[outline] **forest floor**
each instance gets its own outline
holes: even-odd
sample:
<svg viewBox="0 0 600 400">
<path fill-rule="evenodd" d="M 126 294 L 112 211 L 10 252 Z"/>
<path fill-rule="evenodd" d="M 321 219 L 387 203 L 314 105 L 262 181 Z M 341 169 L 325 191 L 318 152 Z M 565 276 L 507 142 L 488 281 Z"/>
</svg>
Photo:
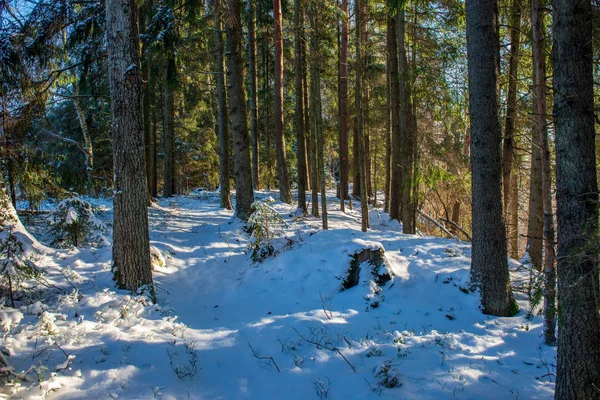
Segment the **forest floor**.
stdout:
<svg viewBox="0 0 600 400">
<path fill-rule="evenodd" d="M 548 399 L 553 397 L 556 348 L 543 345 L 541 317 L 528 315 L 531 307 L 523 288 L 530 275 L 518 262 L 511 262 L 512 277 L 521 311 L 513 318 L 488 317 L 480 312 L 478 294 L 467 292 L 471 249 L 467 242 L 401 233 L 401 226 L 380 211 L 371 210 L 371 230 L 362 234 L 358 209 L 341 213 L 332 192 L 328 206 L 329 230 L 323 231 L 318 218 L 296 218 L 294 206 L 276 202 L 271 204 L 287 222 L 275 244 L 281 253 L 253 263 L 247 250 L 249 236 L 239 221 L 232 220 L 232 212 L 219 208 L 217 194 L 199 191 L 196 195 L 171 198 L 150 209 L 151 242 L 164 256 L 167 265 L 155 267 L 154 275 L 158 304 L 116 289 L 110 270 L 111 246 L 56 250 L 39 243 L 37 264 L 45 269 L 48 288 L 38 294 L 39 301 L 29 306 L 0 309 L 0 333 L 14 371 L 27 371 L 30 380 L 1 387 L 0 398 L 121 399 L 453 399 Z M 378 271 L 392 271 L 393 280 L 377 285 L 367 261 L 362 264 L 358 286 L 340 291 L 354 255 L 365 249 L 384 249 L 384 264 Z M 48 243 L 47 228 L 41 219 L 26 224 L 42 243 Z M 104 210 L 101 217 L 108 224 L 112 219 L 112 203 L 106 200 L 88 199 Z M 276 193 L 258 192 L 257 197 L 265 197 Z"/>
</svg>

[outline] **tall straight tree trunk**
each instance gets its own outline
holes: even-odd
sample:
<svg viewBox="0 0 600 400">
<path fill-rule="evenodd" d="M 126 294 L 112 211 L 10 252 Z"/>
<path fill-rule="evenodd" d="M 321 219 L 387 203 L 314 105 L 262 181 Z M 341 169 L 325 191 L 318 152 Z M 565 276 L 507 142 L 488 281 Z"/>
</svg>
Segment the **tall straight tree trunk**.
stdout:
<svg viewBox="0 0 600 400">
<path fill-rule="evenodd" d="M 232 127 L 234 158 L 234 176 L 236 188 L 236 198 L 235 215 L 245 222 L 252 212 L 251 207 L 254 200 L 254 194 L 252 186 L 252 181 L 250 155 L 243 71 L 242 46 L 241 0 L 228 0 L 226 24 L 225 28 L 226 34 L 226 47 L 230 101 L 230 111 Z"/>
<path fill-rule="evenodd" d="M 271 107 L 268 106 L 268 98 L 266 94 L 268 93 L 270 80 L 269 75 L 270 66 L 269 57 L 269 50 L 265 38 L 269 36 L 268 26 L 266 31 L 263 36 L 263 44 L 262 48 L 263 54 L 263 71 L 264 75 L 263 88 L 263 93 L 265 94 L 264 105 L 264 132 L 266 152 L 266 160 L 267 178 L 266 189 L 271 191 L 272 179 L 271 137 L 270 120 L 271 122 L 270 113 Z"/>
<path fill-rule="evenodd" d="M 527 251 L 531 260 L 532 267 L 539 271 L 542 271 L 543 229 L 543 212 L 542 189 L 542 168 L 540 136 L 537 130 L 533 129 L 531 135 L 531 156 L 530 179 L 530 189 L 528 219 L 527 242 Z M 536 93 L 534 89 L 533 98 L 533 114 L 537 114 L 537 104 Z M 536 71 L 534 67 L 533 72 L 533 80 L 537 82 Z"/>
<path fill-rule="evenodd" d="M 340 122 L 339 133 L 340 175 L 340 199 L 343 211 L 344 209 L 344 200 L 348 198 L 349 159 L 348 127 L 349 125 L 348 116 L 348 55 L 349 33 L 349 0 L 342 0 L 341 36 L 340 41 L 341 46 L 339 70 L 339 108 Z"/>
<path fill-rule="evenodd" d="M 318 101 L 320 94 L 320 81 L 317 77 L 318 71 L 318 52 L 316 35 L 318 35 L 317 22 L 315 7 L 315 0 L 311 0 L 309 17 L 311 22 L 310 53 L 310 108 L 311 130 L 311 190 L 311 196 L 312 202 L 311 211 L 313 216 L 317 218 L 320 216 L 318 199 L 320 186 L 319 183 L 320 178 L 319 157 L 319 152 L 318 148 L 323 144 L 318 141 L 319 133 L 318 134 L 320 119 Z"/>
<path fill-rule="evenodd" d="M 149 54 L 147 54 L 147 44 L 143 42 L 142 47 L 141 66 L 143 83 L 143 109 L 144 127 L 145 149 L 145 167 L 149 198 L 149 204 L 151 203 L 152 195 L 151 191 L 152 183 L 153 158 L 152 157 L 152 129 L 151 125 L 152 85 L 149 70 L 150 65 Z M 145 34 L 148 11 L 146 6 L 142 5 L 138 11 L 138 21 L 140 34 Z"/>
<path fill-rule="evenodd" d="M 560 318 L 556 391 L 555 396 L 557 400 L 597 399 L 600 395 L 600 279 L 598 253 L 598 194 L 595 145 L 592 42 L 593 16 L 591 2 L 580 0 L 552 0 L 553 20 L 554 112 L 556 148 L 558 246 L 558 286 Z"/>
<path fill-rule="evenodd" d="M 498 113 L 497 84 L 499 49 L 496 0 L 467 0 L 466 6 L 469 95 L 471 134 L 472 193 L 472 229 L 473 233 L 471 275 L 473 282 L 479 286 L 483 313 L 500 316 L 513 316 L 518 310 L 510 285 L 506 251 L 506 239 L 502 205 L 502 195 L 501 136 Z"/>
<path fill-rule="evenodd" d="M 311 178 L 312 174 L 311 168 L 312 164 L 311 127 L 310 104 L 308 69 L 307 55 L 308 51 L 308 41 L 304 31 L 301 40 L 302 71 L 303 98 L 304 110 L 304 131 L 306 155 L 306 179 L 307 185 L 306 189 L 311 192 L 312 188 L 312 182 Z M 306 14 L 304 9 L 302 11 L 304 19 Z"/>
<path fill-rule="evenodd" d="M 361 207 L 361 230 L 365 233 L 369 227 L 368 200 L 366 187 L 366 173 L 364 139 L 364 129 L 362 109 L 362 97 L 363 63 L 361 51 L 362 35 L 363 31 L 362 24 L 364 24 L 365 8 L 364 0 L 355 0 L 356 20 L 356 78 L 355 93 L 356 111 L 357 115 L 356 119 L 357 135 L 356 135 L 358 154 L 357 153 L 359 174 Z"/>
<path fill-rule="evenodd" d="M 415 229 L 414 221 L 415 209 L 412 198 L 414 171 L 414 151 L 415 123 L 411 98 L 411 85 L 408 74 L 408 65 L 405 44 L 405 17 L 404 8 L 399 8 L 397 22 L 398 28 L 397 34 L 398 48 L 399 76 L 399 101 L 400 105 L 399 118 L 401 145 L 402 195 L 402 217 L 403 233 L 410 234 L 415 234 Z"/>
<path fill-rule="evenodd" d="M 313 100 L 314 105 L 313 109 L 314 113 L 313 117 L 314 121 L 315 134 L 312 136 L 315 140 L 316 154 L 316 168 L 312 171 L 316 171 L 315 182 L 318 176 L 318 183 L 313 190 L 314 193 L 319 187 L 321 196 L 321 212 L 322 226 L 324 230 L 328 230 L 328 221 L 326 191 L 324 161 L 324 145 L 321 97 L 321 82 L 320 73 L 321 75 L 322 54 L 320 50 L 320 22 L 319 14 L 324 11 L 317 6 L 321 5 L 318 1 L 312 0 L 311 4 L 312 24 L 311 51 L 311 60 L 313 61 L 311 71 L 311 82 L 313 82 L 314 93 Z"/>
<path fill-rule="evenodd" d="M 387 50 L 390 61 L 390 67 L 389 72 L 390 78 L 391 132 L 391 148 L 391 178 L 390 201 L 390 218 L 400 221 L 401 217 L 402 187 L 402 144 L 400 134 L 400 92 L 399 69 L 398 65 L 396 20 L 397 16 L 389 15 L 387 23 Z"/>
<path fill-rule="evenodd" d="M 247 6 L 248 24 L 248 47 L 247 51 L 248 55 L 249 75 L 251 127 L 252 155 L 252 167 L 253 187 L 256 189 L 260 188 L 259 165 L 260 156 L 259 153 L 259 147 L 260 139 L 258 129 L 258 108 L 257 89 L 258 85 L 257 80 L 257 64 L 256 33 L 256 15 L 253 0 L 248 0 Z"/>
<path fill-rule="evenodd" d="M 145 175 L 143 118 L 142 105 L 142 81 L 140 65 L 136 2 L 132 0 L 106 0 L 106 27 L 108 47 L 108 64 L 111 100 L 113 165 L 114 169 L 114 211 L 112 261 L 112 268 L 117 285 L 123 289 L 135 291 L 147 286 L 150 296 L 155 300 L 152 284 L 147 209 L 147 183 Z"/>
<path fill-rule="evenodd" d="M 304 216 L 307 214 L 306 193 L 307 182 L 306 181 L 306 171 L 307 167 L 306 160 L 306 155 L 304 121 L 304 105 L 302 79 L 302 54 L 301 31 L 303 28 L 303 14 L 301 8 L 301 0 L 294 0 L 294 47 L 295 57 L 294 61 L 295 71 L 295 125 L 298 153 L 297 157 L 298 161 L 298 208 Z"/>
<path fill-rule="evenodd" d="M 353 182 L 352 195 L 357 198 L 360 198 L 361 188 L 360 174 L 359 165 L 360 165 L 358 156 L 359 152 L 358 143 L 359 145 L 358 130 L 357 119 L 355 116 L 354 120 L 353 133 L 353 159 L 352 164 Z M 355 109 L 357 106 L 355 102 Z M 358 110 L 355 111 L 357 114 Z"/>
<path fill-rule="evenodd" d="M 292 198 L 288 173 L 286 155 L 286 150 L 284 130 L 283 97 L 283 48 L 282 19 L 281 0 L 273 0 L 274 14 L 274 46 L 275 74 L 274 97 L 274 110 L 275 128 L 274 133 L 276 150 L 278 173 L 280 200 L 286 203 L 292 203 Z"/>
<path fill-rule="evenodd" d="M 228 118 L 225 73 L 224 63 L 223 59 L 224 51 L 221 17 L 221 0 L 214 0 L 215 34 L 215 52 L 217 71 L 218 122 L 219 151 L 220 171 L 220 206 L 229 210 L 233 209 L 230 197 L 230 150 L 231 146 L 228 129 Z"/>
<path fill-rule="evenodd" d="M 152 168 L 151 183 L 150 190 L 152 197 L 158 197 L 158 159 L 157 136 L 157 123 L 155 114 L 151 112 L 152 128 L 152 139 L 151 144 L 152 164 Z M 154 88 L 154 85 L 151 86 Z"/>
<path fill-rule="evenodd" d="M 175 149 L 174 114 L 175 116 L 174 95 L 174 90 L 176 77 L 175 64 L 175 50 L 170 38 L 166 44 L 166 57 L 164 61 L 164 108 L 163 112 L 164 126 L 163 130 L 164 136 L 165 157 L 164 160 L 164 184 L 163 193 L 164 197 L 170 197 L 174 195 L 176 191 L 175 184 L 175 164 L 174 159 Z"/>
<path fill-rule="evenodd" d="M 532 0 L 532 30 L 533 34 L 532 49 L 533 66 L 535 73 L 534 89 L 536 93 L 536 108 L 534 129 L 538 134 L 541 145 L 542 161 L 542 191 L 544 214 L 543 220 L 544 224 L 544 268 L 545 280 L 544 303 L 544 340 L 547 345 L 556 345 L 556 310 L 555 306 L 556 298 L 556 290 L 555 251 L 554 244 L 555 238 L 551 186 L 550 153 L 548 139 L 546 115 L 547 111 L 546 102 L 546 65 L 544 51 L 544 38 L 542 32 L 546 31 L 543 21 L 543 11 L 538 0 Z"/>
<path fill-rule="evenodd" d="M 508 252 L 509 256 L 518 260 L 518 225 L 512 225 L 515 219 L 512 215 L 516 207 L 513 203 L 517 200 L 517 195 L 512 191 L 516 177 L 516 173 L 514 169 L 517 159 L 515 141 L 516 103 L 517 92 L 518 70 L 520 55 L 520 34 L 521 28 L 522 0 L 513 0 L 512 4 L 510 20 L 510 39 L 511 43 L 509 61 L 508 91 L 504 134 L 502 162 L 503 176 L 503 190 L 507 232 Z"/>
<path fill-rule="evenodd" d="M 388 16 L 387 22 L 386 59 L 386 119 L 385 142 L 384 171 L 385 176 L 384 191 L 384 212 L 389 213 L 390 209 L 391 172 L 391 144 L 392 122 L 392 112 L 391 89 L 391 68 L 392 62 L 391 57 L 393 53 L 390 53 L 390 37 L 389 39 L 390 20 L 391 16 Z M 393 30 L 395 25 L 392 20 L 391 25 Z"/>
</svg>

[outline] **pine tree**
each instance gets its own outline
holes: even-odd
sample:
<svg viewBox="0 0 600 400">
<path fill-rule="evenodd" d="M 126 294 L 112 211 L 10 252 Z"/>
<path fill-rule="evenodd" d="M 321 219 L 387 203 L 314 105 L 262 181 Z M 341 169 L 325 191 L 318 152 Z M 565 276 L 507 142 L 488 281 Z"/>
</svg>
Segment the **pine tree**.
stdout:
<svg viewBox="0 0 600 400">
<path fill-rule="evenodd" d="M 500 150 L 501 136 L 498 115 L 497 82 L 497 69 L 499 57 L 498 47 L 497 4 L 495 0 L 466 1 L 469 97 L 471 120 L 472 206 L 472 224 L 473 234 L 471 271 L 473 282 L 480 287 L 482 305 L 484 313 L 501 316 L 513 316 L 518 310 L 510 286 L 506 250 L 505 228 L 502 214 L 501 167 L 501 157 Z"/>
<path fill-rule="evenodd" d="M 145 286 L 149 287 L 153 297 L 149 241 L 147 205 L 147 186 L 144 161 L 144 138 L 142 104 L 142 81 L 140 65 L 136 4 L 134 0 L 106 0 L 106 27 L 108 47 L 108 57 L 112 120 L 112 139 L 114 178 L 113 269 L 117 283 L 120 288 L 135 291 Z"/>
<path fill-rule="evenodd" d="M 598 193 L 595 148 L 592 43 L 593 15 L 590 1 L 552 0 L 553 17 L 554 113 L 556 145 L 558 248 L 558 259 L 559 327 L 557 377 L 555 399 L 560 400 L 596 399 L 599 395 L 600 377 L 600 280 L 598 254 Z"/>
</svg>

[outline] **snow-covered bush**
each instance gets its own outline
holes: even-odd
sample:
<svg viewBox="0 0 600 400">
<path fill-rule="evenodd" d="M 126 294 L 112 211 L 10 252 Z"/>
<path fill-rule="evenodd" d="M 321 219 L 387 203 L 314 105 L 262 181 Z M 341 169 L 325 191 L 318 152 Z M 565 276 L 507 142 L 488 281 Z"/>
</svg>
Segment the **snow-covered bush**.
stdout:
<svg viewBox="0 0 600 400">
<path fill-rule="evenodd" d="M 65 247 L 78 246 L 89 243 L 104 243 L 102 233 L 106 230 L 106 226 L 95 216 L 93 207 L 90 203 L 77 197 L 73 197 L 61 201 L 50 214 L 48 218 L 51 226 L 50 231 L 54 238 L 52 245 L 59 247 Z"/>
<path fill-rule="evenodd" d="M 279 253 L 272 242 L 273 239 L 283 235 L 283 228 L 287 225 L 281 216 L 270 204 L 274 202 L 273 197 L 268 197 L 263 200 L 255 201 L 252 205 L 253 212 L 248 219 L 248 230 L 251 235 L 251 238 L 248 247 L 252 260 L 256 262 L 262 262 L 269 257 Z"/>
<path fill-rule="evenodd" d="M 39 278 L 42 272 L 29 258 L 25 253 L 23 242 L 13 233 L 12 228 L 0 233 L 0 290 L 6 294 L 7 291 L 13 308 L 15 305 L 15 290 L 21 288 L 22 284 L 25 280 Z"/>
</svg>

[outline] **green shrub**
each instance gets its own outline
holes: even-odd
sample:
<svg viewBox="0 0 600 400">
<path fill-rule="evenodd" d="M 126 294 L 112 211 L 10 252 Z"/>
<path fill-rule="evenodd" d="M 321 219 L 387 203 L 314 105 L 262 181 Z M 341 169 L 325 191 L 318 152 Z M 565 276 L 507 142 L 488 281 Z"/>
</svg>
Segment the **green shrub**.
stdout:
<svg viewBox="0 0 600 400">
<path fill-rule="evenodd" d="M 51 213 L 48 219 L 51 225 L 50 232 L 54 238 L 51 245 L 64 248 L 73 246 L 77 247 L 86 244 L 100 244 L 104 243 L 104 239 L 101 234 L 106 231 L 106 226 L 95 216 L 93 207 L 90 203 L 77 197 L 73 197 L 61 201 Z"/>
</svg>

